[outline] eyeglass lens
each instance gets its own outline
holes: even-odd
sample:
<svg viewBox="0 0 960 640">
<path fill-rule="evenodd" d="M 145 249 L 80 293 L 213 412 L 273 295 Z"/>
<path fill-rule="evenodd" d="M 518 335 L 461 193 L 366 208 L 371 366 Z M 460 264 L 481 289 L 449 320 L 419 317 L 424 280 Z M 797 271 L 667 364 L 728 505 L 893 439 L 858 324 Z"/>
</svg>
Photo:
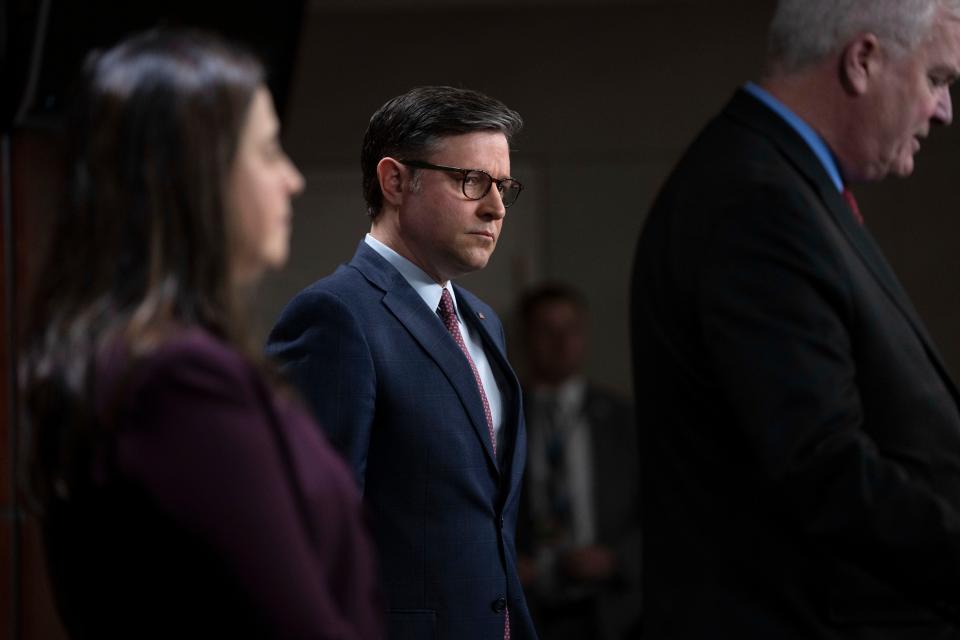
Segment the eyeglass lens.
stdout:
<svg viewBox="0 0 960 640">
<path fill-rule="evenodd" d="M 463 189 L 464 193 L 468 198 L 475 199 L 479 199 L 483 197 L 487 194 L 493 183 L 492 177 L 481 171 L 469 171 L 464 175 L 463 184 Z M 505 207 L 510 206 L 517 198 L 521 189 L 520 185 L 515 181 L 510 179 L 499 182 L 498 189 L 502 200 Z"/>
</svg>

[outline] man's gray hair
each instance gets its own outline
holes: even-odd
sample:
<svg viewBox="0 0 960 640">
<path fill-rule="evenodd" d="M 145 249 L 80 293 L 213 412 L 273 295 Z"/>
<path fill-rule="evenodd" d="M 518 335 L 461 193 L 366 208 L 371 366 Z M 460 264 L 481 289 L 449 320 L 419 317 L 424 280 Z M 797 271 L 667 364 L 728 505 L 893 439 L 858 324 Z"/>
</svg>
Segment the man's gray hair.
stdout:
<svg viewBox="0 0 960 640">
<path fill-rule="evenodd" d="M 960 16 L 960 0 L 778 0 L 776 10 L 769 29 L 768 42 L 769 62 L 776 71 L 793 72 L 821 61 L 844 45 L 849 39 L 859 33 L 871 32 L 899 53 L 911 50 L 930 32 L 938 7 Z"/>
</svg>

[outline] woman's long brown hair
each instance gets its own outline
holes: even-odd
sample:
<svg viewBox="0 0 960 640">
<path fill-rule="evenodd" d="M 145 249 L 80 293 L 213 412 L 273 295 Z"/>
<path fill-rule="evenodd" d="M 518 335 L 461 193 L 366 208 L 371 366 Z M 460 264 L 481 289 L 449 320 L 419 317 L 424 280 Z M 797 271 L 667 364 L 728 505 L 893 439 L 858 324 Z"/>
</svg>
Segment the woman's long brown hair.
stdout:
<svg viewBox="0 0 960 640">
<path fill-rule="evenodd" d="M 263 68 L 251 55 L 206 33 L 155 30 L 129 38 L 111 49 L 89 56 L 70 127 L 68 204 L 59 212 L 49 253 L 41 271 L 22 340 L 20 378 L 27 435 L 28 476 L 26 485 L 35 507 L 42 507 L 55 491 L 59 494 L 75 489 L 88 468 L 90 454 L 105 428 L 95 417 L 93 362 L 104 347 L 120 344 L 135 360 L 180 327 L 200 327 L 258 359 L 249 346 L 236 290 L 230 276 L 230 237 L 234 228 L 224 205 L 224 189 L 253 94 L 263 84 Z"/>
</svg>

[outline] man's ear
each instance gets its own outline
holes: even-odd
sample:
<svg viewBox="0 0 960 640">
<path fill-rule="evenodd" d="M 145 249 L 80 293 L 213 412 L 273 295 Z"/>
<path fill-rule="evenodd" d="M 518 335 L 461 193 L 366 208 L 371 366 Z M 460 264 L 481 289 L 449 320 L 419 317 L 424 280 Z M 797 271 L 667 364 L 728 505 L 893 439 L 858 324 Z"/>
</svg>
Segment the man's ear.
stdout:
<svg viewBox="0 0 960 640">
<path fill-rule="evenodd" d="M 848 42 L 842 51 L 839 71 L 842 84 L 847 91 L 855 95 L 862 95 L 868 90 L 871 80 L 875 79 L 883 61 L 883 55 L 878 38 L 873 34 L 868 32 L 860 35 Z"/>
<path fill-rule="evenodd" d="M 377 174 L 380 187 L 384 199 L 384 203 L 394 207 L 399 207 L 402 203 L 405 191 L 406 175 L 405 168 L 397 161 L 390 157 L 384 157 L 379 162 L 377 166 Z"/>
</svg>

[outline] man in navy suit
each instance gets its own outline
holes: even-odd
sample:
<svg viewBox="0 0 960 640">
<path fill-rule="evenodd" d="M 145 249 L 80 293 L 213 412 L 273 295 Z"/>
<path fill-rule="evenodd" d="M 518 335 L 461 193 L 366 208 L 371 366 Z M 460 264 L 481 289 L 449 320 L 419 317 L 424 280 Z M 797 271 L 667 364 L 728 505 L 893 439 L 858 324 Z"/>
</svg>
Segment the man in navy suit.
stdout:
<svg viewBox="0 0 960 640">
<path fill-rule="evenodd" d="M 960 395 L 920 318 L 869 232 L 869 210 L 861 217 L 849 186 L 912 172 L 916 152 L 933 125 L 952 121 L 950 85 L 960 74 L 960 0 L 779 0 L 771 29 L 769 69 L 760 82 L 743 87 L 692 144 L 655 201 L 638 245 L 633 282 L 633 343 L 643 476 L 644 637 L 648 639 L 879 639 L 960 638 Z"/>
<path fill-rule="evenodd" d="M 491 308 L 450 280 L 484 267 L 495 249 L 506 211 L 523 187 L 510 176 L 509 141 L 522 125 L 520 116 L 498 101 L 477 92 L 449 87 L 422 87 L 392 99 L 373 115 L 364 138 L 361 157 L 364 190 L 372 225 L 351 261 L 298 294 L 283 311 L 269 338 L 268 349 L 307 398 L 330 437 L 354 469 L 372 516 L 385 585 L 389 638 L 473 640 L 524 640 L 536 637 L 517 574 L 514 536 L 526 447 L 520 388 L 506 357 L 503 327 Z"/>
</svg>

